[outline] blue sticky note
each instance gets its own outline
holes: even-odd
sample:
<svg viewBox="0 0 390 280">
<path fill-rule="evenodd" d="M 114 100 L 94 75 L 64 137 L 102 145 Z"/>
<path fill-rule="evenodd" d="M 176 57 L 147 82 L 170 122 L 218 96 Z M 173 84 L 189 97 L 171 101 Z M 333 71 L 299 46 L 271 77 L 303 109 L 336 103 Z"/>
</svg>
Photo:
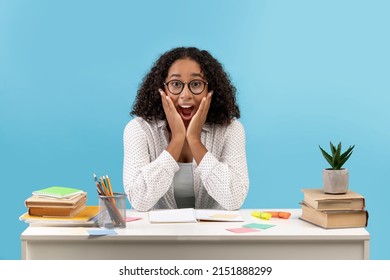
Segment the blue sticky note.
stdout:
<svg viewBox="0 0 390 280">
<path fill-rule="evenodd" d="M 88 235 L 96 236 L 113 235 L 117 235 L 117 232 L 115 230 L 111 229 L 90 229 L 92 230 L 88 230 L 86 231 L 90 234 Z"/>
<path fill-rule="evenodd" d="M 249 228 L 262 229 L 267 229 L 276 225 L 266 224 L 252 223 L 250 224 L 243 225 L 243 227 Z"/>
</svg>

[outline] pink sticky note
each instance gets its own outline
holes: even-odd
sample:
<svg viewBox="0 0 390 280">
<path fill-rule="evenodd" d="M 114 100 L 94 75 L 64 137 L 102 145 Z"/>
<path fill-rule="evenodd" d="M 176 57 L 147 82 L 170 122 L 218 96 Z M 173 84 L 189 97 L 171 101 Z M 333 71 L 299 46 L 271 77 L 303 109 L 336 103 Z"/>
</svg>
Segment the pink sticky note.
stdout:
<svg viewBox="0 0 390 280">
<path fill-rule="evenodd" d="M 126 217 L 126 222 L 130 222 L 142 219 L 139 217 Z"/>
<path fill-rule="evenodd" d="M 260 231 L 252 228 L 229 228 L 231 229 L 226 229 L 226 230 L 236 233 L 246 233 L 252 232 L 256 232 Z"/>
</svg>

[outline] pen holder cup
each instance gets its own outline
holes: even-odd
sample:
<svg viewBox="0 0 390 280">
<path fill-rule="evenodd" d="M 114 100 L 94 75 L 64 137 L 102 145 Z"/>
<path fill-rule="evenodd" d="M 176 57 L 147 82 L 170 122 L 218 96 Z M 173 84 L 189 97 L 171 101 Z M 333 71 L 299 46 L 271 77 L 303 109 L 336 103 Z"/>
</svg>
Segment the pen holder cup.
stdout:
<svg viewBox="0 0 390 280">
<path fill-rule="evenodd" d="M 126 228 L 126 198 L 127 200 L 126 194 L 122 193 L 114 193 L 114 196 L 105 196 L 99 195 L 99 209 L 98 222 L 98 226 L 104 228 Z"/>
</svg>

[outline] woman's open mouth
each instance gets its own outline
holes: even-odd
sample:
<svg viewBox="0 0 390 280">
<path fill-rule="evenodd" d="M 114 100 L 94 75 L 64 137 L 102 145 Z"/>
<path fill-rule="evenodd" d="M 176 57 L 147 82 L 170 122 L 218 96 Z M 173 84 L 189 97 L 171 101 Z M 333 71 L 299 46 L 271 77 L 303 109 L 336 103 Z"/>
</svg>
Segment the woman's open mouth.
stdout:
<svg viewBox="0 0 390 280">
<path fill-rule="evenodd" d="M 186 105 L 179 105 L 177 109 L 183 120 L 191 120 L 195 112 L 195 108 L 194 106 Z"/>
</svg>

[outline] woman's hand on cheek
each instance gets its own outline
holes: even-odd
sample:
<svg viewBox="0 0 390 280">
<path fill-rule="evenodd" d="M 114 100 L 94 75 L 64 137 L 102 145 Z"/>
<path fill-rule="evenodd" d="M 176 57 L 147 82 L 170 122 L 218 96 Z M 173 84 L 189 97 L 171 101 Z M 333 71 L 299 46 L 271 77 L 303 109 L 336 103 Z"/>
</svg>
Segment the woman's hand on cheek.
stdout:
<svg viewBox="0 0 390 280">
<path fill-rule="evenodd" d="M 186 132 L 186 130 L 182 119 L 180 115 L 177 111 L 170 97 L 161 89 L 159 89 L 160 95 L 161 93 L 161 98 L 163 107 L 172 135 L 172 139 L 175 137 L 181 138 L 185 138 Z"/>
<path fill-rule="evenodd" d="M 191 120 L 189 125 L 187 129 L 186 137 L 188 141 L 195 140 L 200 140 L 200 136 L 202 128 L 206 121 L 211 102 L 212 95 L 212 91 L 207 94 L 207 96 L 203 98 L 197 112 L 196 113 Z"/>
</svg>

